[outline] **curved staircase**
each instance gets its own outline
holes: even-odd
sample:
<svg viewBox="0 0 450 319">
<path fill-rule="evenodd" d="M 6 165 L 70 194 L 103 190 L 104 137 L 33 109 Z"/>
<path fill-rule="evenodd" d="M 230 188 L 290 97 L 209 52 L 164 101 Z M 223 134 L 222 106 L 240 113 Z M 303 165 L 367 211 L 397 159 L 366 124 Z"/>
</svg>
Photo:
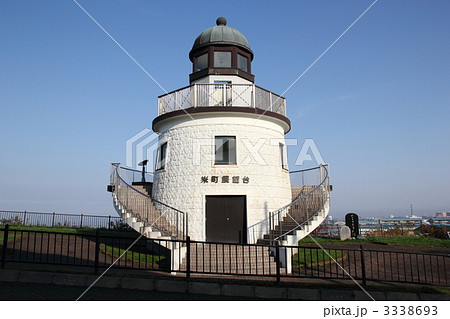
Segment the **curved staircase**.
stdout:
<svg viewBox="0 0 450 319">
<path fill-rule="evenodd" d="M 269 212 L 269 217 L 262 221 L 250 227 L 249 234 L 257 244 L 273 245 L 277 241 L 282 245 L 297 245 L 298 241 L 305 237 L 313 231 L 324 221 L 328 214 L 330 205 L 330 190 L 329 177 L 327 165 L 322 165 L 315 168 L 291 172 L 291 174 L 299 174 L 303 185 L 291 186 L 292 194 L 292 202 L 274 212 Z M 310 175 L 305 182 L 305 174 Z M 295 182 L 295 177 L 292 181 Z"/>
<path fill-rule="evenodd" d="M 113 197 L 113 203 L 116 210 L 129 226 L 146 237 L 152 239 L 185 240 L 187 235 L 187 219 L 185 213 L 157 200 L 153 199 L 150 195 L 150 182 L 145 185 L 139 185 L 143 183 L 129 183 L 121 176 L 120 171 L 125 169 L 122 169 L 119 164 L 112 164 L 111 177 L 110 185 Z"/>
<path fill-rule="evenodd" d="M 111 167 L 110 184 L 107 189 L 112 192 L 114 206 L 117 212 L 128 225 L 139 233 L 148 238 L 157 240 L 153 243 L 162 246 L 170 250 L 171 258 L 171 270 L 179 270 L 183 258 L 186 254 L 186 247 L 185 242 L 188 232 L 187 215 L 183 212 L 150 197 L 151 183 L 141 183 L 126 182 L 122 175 L 123 171 L 133 172 L 133 180 L 135 171 L 123 168 L 117 163 L 113 163 Z"/>
</svg>

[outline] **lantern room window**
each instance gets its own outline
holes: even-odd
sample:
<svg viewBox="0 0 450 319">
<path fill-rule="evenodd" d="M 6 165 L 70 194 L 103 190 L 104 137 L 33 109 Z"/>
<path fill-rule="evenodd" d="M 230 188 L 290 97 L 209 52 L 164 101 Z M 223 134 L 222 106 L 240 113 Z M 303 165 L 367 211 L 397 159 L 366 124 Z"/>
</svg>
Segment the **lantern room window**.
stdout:
<svg viewBox="0 0 450 319">
<path fill-rule="evenodd" d="M 238 68 L 246 72 L 248 72 L 248 58 L 238 53 L 238 60 L 237 58 L 238 64 Z"/>
<path fill-rule="evenodd" d="M 207 68 L 208 66 L 208 53 L 205 53 L 197 57 L 197 71 L 199 71 Z"/>
<path fill-rule="evenodd" d="M 221 51 L 215 51 L 214 54 L 214 67 L 223 68 L 231 68 L 231 52 Z"/>
</svg>

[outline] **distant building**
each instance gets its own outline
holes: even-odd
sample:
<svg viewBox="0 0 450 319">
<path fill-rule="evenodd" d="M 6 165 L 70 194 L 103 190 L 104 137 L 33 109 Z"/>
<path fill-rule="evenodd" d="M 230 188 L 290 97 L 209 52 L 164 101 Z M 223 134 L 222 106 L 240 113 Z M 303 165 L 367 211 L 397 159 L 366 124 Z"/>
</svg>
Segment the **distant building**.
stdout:
<svg viewBox="0 0 450 319">
<path fill-rule="evenodd" d="M 450 212 L 442 212 L 444 211 L 436 213 L 436 217 L 450 217 Z"/>
</svg>

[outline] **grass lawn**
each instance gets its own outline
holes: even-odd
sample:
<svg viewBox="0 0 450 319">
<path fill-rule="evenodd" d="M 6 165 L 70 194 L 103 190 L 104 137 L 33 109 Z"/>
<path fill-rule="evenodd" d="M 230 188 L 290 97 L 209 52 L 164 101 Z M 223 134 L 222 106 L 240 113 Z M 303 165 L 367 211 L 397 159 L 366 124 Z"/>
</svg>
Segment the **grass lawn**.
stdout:
<svg viewBox="0 0 450 319">
<path fill-rule="evenodd" d="M 295 268 L 308 266 L 333 262 L 332 258 L 339 262 L 343 257 L 343 252 L 341 251 L 326 249 L 327 254 L 322 250 L 303 248 L 298 250 L 300 251 L 292 257 L 293 268 Z"/>
<path fill-rule="evenodd" d="M 0 236 L 0 250 L 2 249 L 2 245 L 4 241 L 4 239 L 3 232 Z M 14 234 L 9 233 L 8 235 L 8 239 L 7 239 L 8 241 L 14 239 Z M 20 234 L 16 234 L 16 239 L 19 238 L 20 238 Z"/>
<path fill-rule="evenodd" d="M 138 252 L 130 250 L 125 253 L 125 255 L 121 258 L 134 262 L 139 263 L 143 263 L 148 266 L 150 263 L 153 268 L 157 268 L 163 264 L 167 259 L 163 256 L 155 255 L 147 253 Z M 125 251 L 125 249 L 118 247 L 114 247 L 101 243 L 100 246 L 100 252 L 115 257 L 113 258 L 117 258 L 122 255 Z"/>
<path fill-rule="evenodd" d="M 48 232 L 53 232 L 71 234 L 94 235 L 96 234 L 96 229 L 88 228 L 57 227 L 37 226 L 30 226 L 10 225 L 9 228 L 11 230 L 39 231 Z M 139 234 L 133 230 L 116 230 L 100 229 L 98 234 L 105 236 L 112 236 L 123 237 L 136 238 Z M 2 228 L 0 225 L 0 229 L 4 229 L 4 225 Z"/>
<path fill-rule="evenodd" d="M 340 239 L 331 238 L 327 238 L 313 237 L 317 242 L 321 244 L 339 244 L 372 243 L 384 243 L 389 245 L 412 246 L 440 247 L 450 248 L 450 240 L 446 239 L 442 239 L 427 237 L 422 237 L 416 236 L 418 237 L 368 237 L 365 239 L 357 239 L 341 241 Z M 309 244 L 313 244 L 315 243 L 309 236 L 299 241 L 299 245 Z"/>
<path fill-rule="evenodd" d="M 450 248 L 450 240 L 446 239 L 441 239 L 429 237 L 371 237 L 367 238 L 370 242 L 386 243 L 392 245 L 416 246 L 442 247 Z"/>
</svg>

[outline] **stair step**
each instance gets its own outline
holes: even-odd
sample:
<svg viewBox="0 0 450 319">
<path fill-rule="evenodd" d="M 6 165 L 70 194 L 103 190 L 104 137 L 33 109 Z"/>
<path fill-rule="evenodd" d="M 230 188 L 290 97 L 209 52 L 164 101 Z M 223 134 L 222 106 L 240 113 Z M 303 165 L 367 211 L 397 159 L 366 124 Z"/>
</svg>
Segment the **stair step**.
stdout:
<svg viewBox="0 0 450 319">
<path fill-rule="evenodd" d="M 113 197 L 117 207 L 122 217 L 128 225 L 139 232 L 144 234 L 146 237 L 154 239 L 173 239 L 180 238 L 183 236 L 176 227 L 170 224 L 170 220 L 166 219 L 157 209 L 154 202 L 148 197 L 143 195 L 151 193 L 150 185 L 133 185 L 134 189 L 120 185 L 113 194 Z M 153 230 L 149 231 L 148 226 L 150 222 L 154 222 L 156 219 L 157 221 Z M 121 198 L 123 202 L 119 202 Z"/>
</svg>

